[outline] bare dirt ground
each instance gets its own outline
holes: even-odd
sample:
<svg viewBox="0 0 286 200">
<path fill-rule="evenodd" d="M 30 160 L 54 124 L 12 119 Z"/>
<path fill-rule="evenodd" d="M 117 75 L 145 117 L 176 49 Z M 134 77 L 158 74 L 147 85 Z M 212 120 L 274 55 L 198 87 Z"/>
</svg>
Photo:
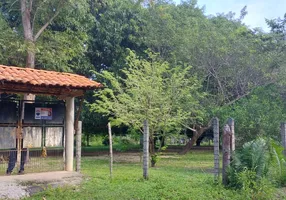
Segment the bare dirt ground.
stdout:
<svg viewBox="0 0 286 200">
<path fill-rule="evenodd" d="M 74 186 L 79 185 L 82 180 L 83 176 L 79 173 L 75 172 L 60 171 L 58 172 L 53 172 L 37 173 L 21 175 L 7 176 L 0 176 L 0 199 L 18 199 L 29 196 L 33 194 L 44 190 L 49 187 L 57 187 L 66 185 L 70 185 Z"/>
</svg>

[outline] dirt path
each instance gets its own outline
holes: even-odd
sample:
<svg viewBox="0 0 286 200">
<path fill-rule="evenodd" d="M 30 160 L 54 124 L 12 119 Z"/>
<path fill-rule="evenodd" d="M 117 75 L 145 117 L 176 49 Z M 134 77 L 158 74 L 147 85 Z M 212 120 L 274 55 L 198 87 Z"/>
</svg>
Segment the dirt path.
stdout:
<svg viewBox="0 0 286 200">
<path fill-rule="evenodd" d="M 48 187 L 57 187 L 67 185 L 72 185 L 74 186 L 79 185 L 83 177 L 80 173 L 74 172 L 58 171 L 60 172 L 54 172 L 38 173 L 21 175 L 5 176 L 0 176 L 0 199 L 19 199 L 36 193 L 42 191 Z"/>
</svg>

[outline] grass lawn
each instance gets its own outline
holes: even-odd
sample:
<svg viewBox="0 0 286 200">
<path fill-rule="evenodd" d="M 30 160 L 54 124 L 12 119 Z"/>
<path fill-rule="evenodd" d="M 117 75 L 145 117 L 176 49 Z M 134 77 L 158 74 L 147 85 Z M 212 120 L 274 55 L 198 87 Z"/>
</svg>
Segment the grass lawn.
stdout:
<svg viewBox="0 0 286 200">
<path fill-rule="evenodd" d="M 187 199 L 197 200 L 224 199 L 222 200 L 231 199 L 249 199 L 241 192 L 223 188 L 220 184 L 215 184 L 213 180 L 214 178 L 212 173 L 213 163 L 213 157 L 212 152 L 199 151 L 195 151 L 184 156 L 180 156 L 176 154 L 167 154 L 163 155 L 156 168 L 150 168 L 149 175 L 149 180 L 142 180 L 142 167 L 139 154 L 125 154 L 115 155 L 114 171 L 112 181 L 109 177 L 109 165 L 107 156 L 93 157 L 83 157 L 82 170 L 86 177 L 83 183 L 77 187 L 70 187 L 50 189 L 26 199 L 41 199 L 44 195 L 47 200 L 70 199 L 99 199 L 105 200 L 114 199 L 118 200 L 137 199 L 144 199 L 148 200 L 157 199 L 176 199 L 180 200 Z"/>
</svg>

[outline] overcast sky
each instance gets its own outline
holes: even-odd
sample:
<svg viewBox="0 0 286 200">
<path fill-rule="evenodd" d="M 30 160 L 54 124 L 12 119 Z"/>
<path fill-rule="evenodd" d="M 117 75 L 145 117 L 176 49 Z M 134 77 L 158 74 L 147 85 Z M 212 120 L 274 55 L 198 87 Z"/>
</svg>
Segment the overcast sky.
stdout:
<svg viewBox="0 0 286 200">
<path fill-rule="evenodd" d="M 230 11 L 237 13 L 237 18 L 240 14 L 240 11 L 246 4 L 248 13 L 243 22 L 252 28 L 258 27 L 262 27 L 266 31 L 268 30 L 267 26 L 265 22 L 265 18 L 267 19 L 271 19 L 279 17 L 282 18 L 286 12 L 286 0 L 198 0 L 198 6 L 205 6 L 205 14 L 210 16 L 210 14 L 214 15 L 217 13 L 223 13 L 221 12 L 227 13 Z M 181 0 L 173 0 L 178 4 Z"/>
</svg>

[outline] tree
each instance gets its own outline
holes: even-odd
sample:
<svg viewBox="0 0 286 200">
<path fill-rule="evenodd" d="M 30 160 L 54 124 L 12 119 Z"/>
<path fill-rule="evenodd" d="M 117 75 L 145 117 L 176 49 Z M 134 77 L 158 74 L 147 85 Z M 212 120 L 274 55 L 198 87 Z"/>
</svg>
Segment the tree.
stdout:
<svg viewBox="0 0 286 200">
<path fill-rule="evenodd" d="M 155 149 L 154 138 L 155 134 L 165 136 L 170 130 L 174 129 L 181 130 L 181 125 L 184 120 L 193 117 L 192 113 L 198 113 L 199 105 L 199 101 L 203 95 L 199 93 L 200 83 L 194 75 L 190 74 L 190 67 L 183 68 L 179 66 L 171 68 L 169 64 L 160 60 L 156 54 L 148 53 L 149 59 L 141 59 L 131 51 L 126 60 L 127 66 L 121 70 L 123 77 L 116 77 L 113 73 L 106 71 L 95 75 L 102 77 L 107 87 L 102 90 L 96 92 L 97 101 L 90 106 L 92 110 L 108 116 L 113 125 L 117 125 L 124 124 L 140 130 L 143 134 L 142 128 L 144 119 L 149 122 L 150 132 L 150 156 L 155 155 Z M 184 110 L 186 107 L 181 106 L 183 102 L 188 103 L 188 109 Z"/>
<path fill-rule="evenodd" d="M 24 41 L 23 45 L 26 52 L 26 67 L 33 68 L 37 65 L 38 68 L 52 68 L 51 65 L 56 64 L 54 60 L 65 60 L 65 63 L 59 63 L 66 66 L 61 67 L 55 66 L 62 71 L 67 71 L 67 67 L 77 55 L 87 50 L 84 43 L 87 43 L 87 34 L 89 23 L 93 21 L 92 17 L 89 11 L 90 6 L 87 0 L 82 0 L 78 1 L 72 0 L 50 0 L 44 1 L 22 0 L 18 0 L 14 1 L 10 0 L 6 1 L 0 1 L 1 10 L 1 14 L 3 18 L 11 28 L 16 36 Z M 35 60 L 36 53 L 40 56 Z"/>
<path fill-rule="evenodd" d="M 146 21 L 143 16 L 145 9 L 139 4 L 141 3 L 131 0 L 123 0 L 119 1 L 115 0 L 107 0 L 105 1 L 101 1 L 100 5 L 96 5 L 99 9 L 92 13 L 96 20 L 89 34 L 90 38 L 87 55 L 97 71 L 99 71 L 103 69 L 118 73 L 125 61 L 125 59 L 128 54 L 127 48 L 133 50 L 139 55 L 146 49 L 146 45 L 144 43 L 144 37 L 143 30 L 146 25 Z"/>
<path fill-rule="evenodd" d="M 286 106 L 280 94 L 279 88 L 273 84 L 266 87 L 261 87 L 257 88 L 248 96 L 239 100 L 233 104 L 221 107 L 217 109 L 216 115 L 220 117 L 221 121 L 226 121 L 228 117 L 233 117 L 235 121 L 236 144 L 239 148 L 243 143 L 248 142 L 254 139 L 259 136 L 262 137 L 272 138 L 276 141 L 280 141 L 280 131 L 279 127 L 281 122 L 286 120 L 286 116 L 285 112 Z"/>
<path fill-rule="evenodd" d="M 24 47 L 18 35 L 13 30 L 9 25 L 5 19 L 0 15 L 0 30 L 2 30 L 1 34 L 0 43 L 0 63 L 6 65 L 16 65 L 16 66 L 23 62 L 23 55 Z"/>
</svg>

